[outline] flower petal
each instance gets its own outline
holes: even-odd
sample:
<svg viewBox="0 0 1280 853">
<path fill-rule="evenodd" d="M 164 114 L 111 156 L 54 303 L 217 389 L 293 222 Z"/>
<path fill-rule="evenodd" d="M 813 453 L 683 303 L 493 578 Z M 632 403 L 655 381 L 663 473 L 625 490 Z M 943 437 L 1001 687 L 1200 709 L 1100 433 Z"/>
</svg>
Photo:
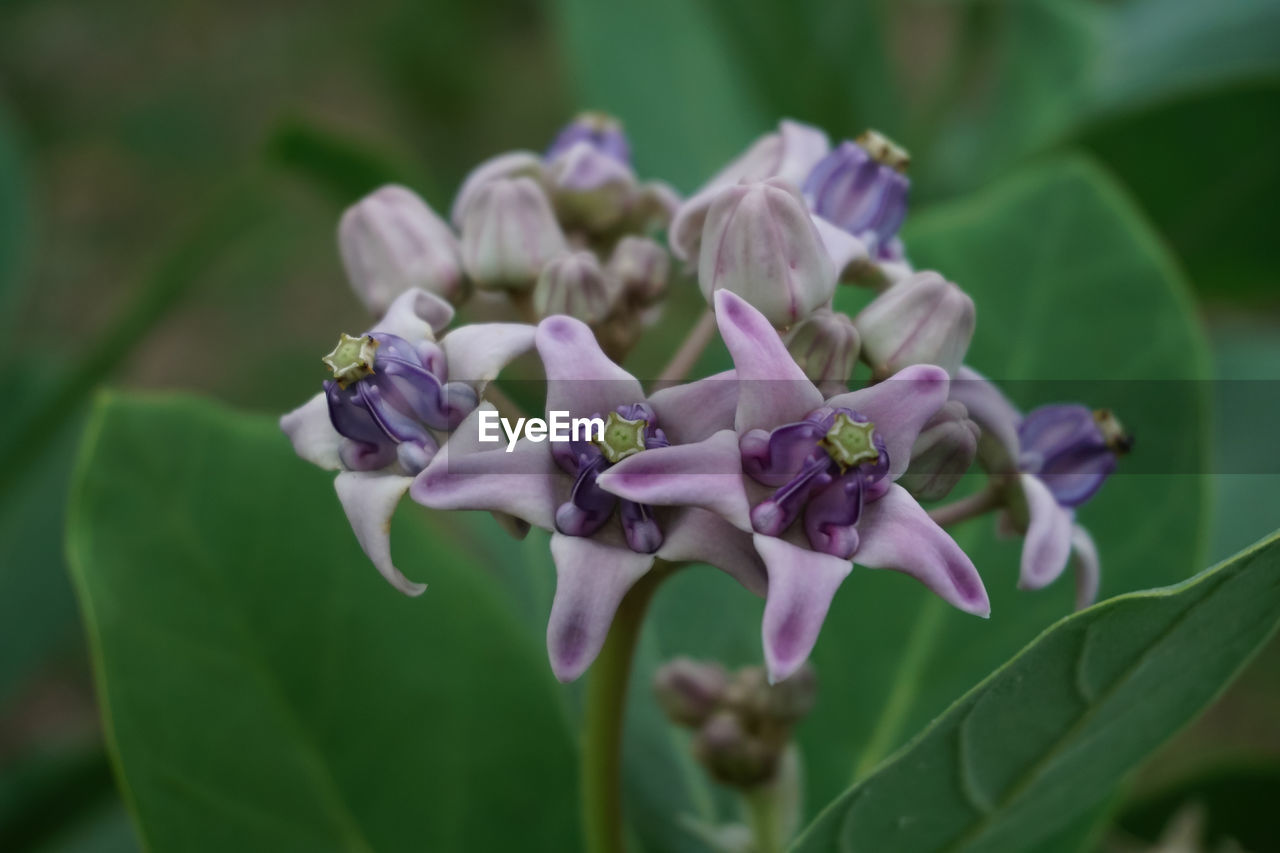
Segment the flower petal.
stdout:
<svg viewBox="0 0 1280 853">
<path fill-rule="evenodd" d="M 279 418 L 280 427 L 289 438 L 297 455 L 308 462 L 327 470 L 340 470 L 342 466 L 338 452 L 344 439 L 334 428 L 330 419 L 328 403 L 324 393 L 318 393 L 301 406 Z"/>
<path fill-rule="evenodd" d="M 1072 534 L 1072 563 L 1074 568 L 1076 584 L 1076 600 L 1075 605 L 1077 610 L 1087 608 L 1096 601 L 1099 587 L 1100 575 L 1100 562 L 1096 546 L 1091 536 L 1083 526 L 1075 525 Z"/>
<path fill-rule="evenodd" d="M 517 442 L 512 452 L 507 452 L 506 438 L 495 443 L 479 442 L 479 422 L 482 412 L 497 412 L 492 405 L 485 402 L 461 424 L 427 467 L 415 478 L 410 494 L 414 500 L 426 506 L 438 509 L 486 510 L 508 514 L 545 529 L 553 529 L 557 501 L 556 484 L 562 474 L 556 466 L 547 443 Z"/>
<path fill-rule="evenodd" d="M 414 478 L 370 472 L 344 472 L 338 474 L 335 480 L 335 489 L 356 537 L 365 553 L 385 579 L 398 590 L 409 596 L 417 596 L 426 590 L 426 585 L 410 581 L 394 566 L 390 546 L 390 523 L 395 510 Z"/>
<path fill-rule="evenodd" d="M 1007 472 L 1014 470 L 1020 454 L 1018 428 L 1022 415 L 994 384 L 972 368 L 960 366 L 950 387 L 950 397 L 964 404 L 970 417 L 982 430 L 978 455 L 990 471 Z"/>
<path fill-rule="evenodd" d="M 604 415 L 618 406 L 642 402 L 645 398 L 639 382 L 605 355 L 591 330 L 585 323 L 567 316 L 557 315 L 544 320 L 536 327 L 535 344 L 543 362 L 547 382 L 546 411 L 567 411 L 576 416 Z"/>
<path fill-rule="evenodd" d="M 557 585 L 547 629 L 548 652 L 553 672 L 560 682 L 570 682 L 579 677 L 597 656 L 604 643 L 618 606 L 625 594 L 652 566 L 653 556 L 603 544 L 592 539 L 554 533 L 550 545 L 557 572 Z"/>
<path fill-rule="evenodd" d="M 1024 540 L 1018 587 L 1024 589 L 1039 589 L 1054 581 L 1065 568 L 1071 552 L 1074 515 L 1071 511 L 1059 505 L 1048 487 L 1037 477 L 1023 473 L 1018 480 L 1026 507 L 1027 527 Z"/>
<path fill-rule="evenodd" d="M 623 460 L 599 474 L 597 483 L 601 488 L 627 500 L 644 504 L 700 507 L 716 513 L 744 531 L 751 530 L 748 499 L 743 485 L 737 433 L 726 428 L 701 442 L 647 450 Z"/>
<path fill-rule="evenodd" d="M 866 504 L 858 526 L 862 538 L 853 559 L 855 563 L 874 569 L 892 569 L 911 575 L 950 604 L 964 611 L 987 618 L 990 612 L 990 603 L 981 578 L 967 555 L 954 541 L 901 486 L 893 484 L 883 496 Z"/>
<path fill-rule="evenodd" d="M 767 587 L 767 576 L 764 565 L 754 545 L 752 535 L 743 532 L 715 513 L 695 508 L 689 508 L 678 513 L 666 526 L 664 543 L 657 553 L 657 557 L 673 562 L 706 563 L 724 571 L 757 596 L 764 597 Z"/>
<path fill-rule="evenodd" d="M 450 323 L 454 315 L 454 309 L 447 301 L 434 294 L 418 288 L 412 288 L 401 294 L 393 300 L 385 315 L 367 333 L 382 333 L 396 335 L 413 344 L 424 340 L 434 341 L 436 334 Z"/>
<path fill-rule="evenodd" d="M 756 548 L 764 562 L 768 573 L 768 590 L 762 626 L 764 653 L 770 680 L 775 683 L 792 675 L 807 659 L 814 645 L 836 590 L 852 568 L 849 561 L 794 545 L 779 538 L 756 534 L 753 538 Z"/>
<path fill-rule="evenodd" d="M 828 401 L 829 406 L 849 408 L 866 416 L 875 424 L 878 432 L 884 438 L 890 461 L 889 477 L 896 480 L 908 468 L 912 448 L 922 428 L 947 400 L 949 380 L 945 369 L 932 365 L 912 365 L 883 381 L 855 392 L 839 395 Z"/>
<path fill-rule="evenodd" d="M 533 348 L 535 329 L 532 325 L 512 323 L 484 323 L 462 326 L 449 332 L 441 341 L 447 360 L 449 381 L 465 381 L 482 390 L 485 384 L 494 379 L 507 364 Z"/>
<path fill-rule="evenodd" d="M 821 217 L 813 214 L 812 219 L 824 246 L 833 263 L 839 281 L 850 281 L 869 268 L 871 263 L 866 245 L 862 240 Z"/>
<path fill-rule="evenodd" d="M 777 332 L 763 315 L 743 299 L 730 291 L 720 290 L 714 296 L 717 322 L 723 339 L 734 361 L 737 376 L 740 381 L 736 426 L 740 434 L 756 428 L 767 429 L 800 420 L 809 412 L 823 405 L 822 395 L 795 362 Z"/>
<path fill-rule="evenodd" d="M 693 382 L 667 387 L 653 393 L 649 399 L 661 427 L 673 444 L 690 443 L 703 440 L 719 430 L 733 427 L 738 399 L 738 384 L 735 371 L 726 371 Z"/>
</svg>

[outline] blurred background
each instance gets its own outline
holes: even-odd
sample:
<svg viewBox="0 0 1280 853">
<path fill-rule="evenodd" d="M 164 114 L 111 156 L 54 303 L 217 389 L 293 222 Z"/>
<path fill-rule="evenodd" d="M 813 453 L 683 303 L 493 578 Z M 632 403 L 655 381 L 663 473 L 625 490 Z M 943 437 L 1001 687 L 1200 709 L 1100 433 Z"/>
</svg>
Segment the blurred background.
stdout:
<svg viewBox="0 0 1280 853">
<path fill-rule="evenodd" d="M 543 148 L 561 124 L 583 107 L 615 112 L 628 127 L 640 176 L 666 178 L 686 193 L 782 115 L 817 123 L 839 139 L 874 125 L 911 149 L 917 210 L 985 185 L 1022 164 L 1071 150 L 1092 158 L 1116 180 L 1170 248 L 1192 288 L 1219 378 L 1280 380 L 1280 255 L 1275 237 L 1280 199 L 1280 3 L 1257 0 L 1131 0 L 1127 2 L 768 2 L 764 0 L 532 0 L 332 3 L 9 0 L 0 6 L 0 345 L 10 365 L 0 419 L 0 850 L 137 850 L 105 757 L 84 638 L 62 551 L 66 488 L 91 392 L 100 385 L 195 390 L 242 409 L 278 413 L 308 394 L 336 328 L 361 325 L 361 311 L 346 287 L 333 238 L 341 207 L 389 178 L 409 183 L 440 211 L 472 164 L 507 148 Z M 1185 780 L 1219 774 L 1209 798 L 1276 803 L 1280 780 L 1280 646 L 1274 642 L 1206 716 L 1160 752 L 1142 772 L 1126 831 L 1152 838 L 1168 815 L 1158 800 Z M 1216 478 L 1210 559 L 1220 559 L 1278 526 L 1277 477 L 1235 474 Z M 1236 417 L 1215 424 L 1216 440 L 1247 461 L 1254 446 L 1274 459 L 1274 428 L 1243 428 Z"/>
</svg>

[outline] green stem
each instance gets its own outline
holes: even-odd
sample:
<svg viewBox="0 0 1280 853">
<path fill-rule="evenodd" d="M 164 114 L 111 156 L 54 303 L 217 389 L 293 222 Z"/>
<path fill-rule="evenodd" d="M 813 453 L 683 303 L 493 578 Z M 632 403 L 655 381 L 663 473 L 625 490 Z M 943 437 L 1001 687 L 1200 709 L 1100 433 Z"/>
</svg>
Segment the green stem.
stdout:
<svg viewBox="0 0 1280 853">
<path fill-rule="evenodd" d="M 604 646 L 592 667 L 587 687 L 581 771 L 581 791 L 586 852 L 591 853 L 624 853 L 621 790 L 622 735 L 628 685 L 633 655 L 648 604 L 656 588 L 674 567 L 657 560 L 652 569 L 632 587 L 620 603 Z"/>
<path fill-rule="evenodd" d="M 753 853 L 780 853 L 783 849 L 782 831 L 777 796 L 768 784 L 743 792 L 743 801 L 746 807 L 746 814 L 755 844 Z"/>
</svg>

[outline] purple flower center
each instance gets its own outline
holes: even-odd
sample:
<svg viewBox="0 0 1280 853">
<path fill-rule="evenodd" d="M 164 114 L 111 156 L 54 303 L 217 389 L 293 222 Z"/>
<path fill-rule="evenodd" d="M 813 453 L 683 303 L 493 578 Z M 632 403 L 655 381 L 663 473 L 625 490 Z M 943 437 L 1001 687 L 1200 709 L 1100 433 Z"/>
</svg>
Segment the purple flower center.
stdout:
<svg viewBox="0 0 1280 853">
<path fill-rule="evenodd" d="M 545 153 L 545 160 L 552 160 L 578 143 L 584 141 L 589 143 L 600 152 L 626 165 L 630 166 L 630 148 L 629 143 L 618 121 L 607 115 L 588 113 L 580 116 L 563 128 L 558 134 Z"/>
<path fill-rule="evenodd" d="M 632 550 L 641 553 L 654 553 L 661 547 L 664 537 L 650 506 L 618 498 L 600 488 L 596 482 L 599 474 L 619 461 L 644 450 L 668 446 L 669 442 L 662 430 L 658 428 L 656 414 L 646 402 L 618 407 L 607 416 L 603 437 L 598 440 L 581 438 L 553 446 L 553 454 L 560 467 L 575 478 L 569 499 L 556 510 L 555 520 L 557 529 L 566 536 L 592 536 L 601 529 L 617 509 L 626 542 Z"/>
<path fill-rule="evenodd" d="M 337 377 L 323 382 L 331 421 L 336 431 L 349 441 L 339 450 L 343 465 L 352 470 L 377 470 L 397 462 L 405 474 L 416 474 L 425 467 L 439 446 L 431 431 L 445 432 L 454 429 L 479 403 L 474 388 L 463 382 L 447 382 L 447 366 L 442 349 L 428 340 L 415 345 L 397 336 L 378 332 L 358 338 L 345 337 L 326 360 Z"/>
<path fill-rule="evenodd" d="M 1019 467 L 1023 472 L 1036 475 L 1046 484 L 1059 504 L 1068 508 L 1078 507 L 1091 498 L 1115 469 L 1118 455 L 1129 451 L 1132 441 L 1111 413 L 1106 410 L 1093 411 L 1081 404 L 1054 404 L 1038 408 L 1027 414 L 1018 427 L 1020 450 Z"/>
<path fill-rule="evenodd" d="M 868 248 L 878 256 L 887 253 L 886 259 L 891 259 L 896 248 L 891 245 L 906 215 L 910 181 L 906 176 L 857 142 L 845 141 L 815 165 L 804 183 L 804 194 L 813 212 L 868 243 Z"/>
<path fill-rule="evenodd" d="M 858 549 L 859 537 L 856 528 L 865 501 L 880 497 L 890 464 L 885 442 L 867 417 L 847 408 L 822 407 L 808 414 L 802 421 L 782 426 L 767 433 L 759 430 L 746 434 L 740 442 L 744 471 L 757 482 L 777 489 L 771 496 L 751 509 L 751 521 L 756 532 L 779 537 L 803 514 L 804 530 L 812 549 L 847 559 Z"/>
</svg>

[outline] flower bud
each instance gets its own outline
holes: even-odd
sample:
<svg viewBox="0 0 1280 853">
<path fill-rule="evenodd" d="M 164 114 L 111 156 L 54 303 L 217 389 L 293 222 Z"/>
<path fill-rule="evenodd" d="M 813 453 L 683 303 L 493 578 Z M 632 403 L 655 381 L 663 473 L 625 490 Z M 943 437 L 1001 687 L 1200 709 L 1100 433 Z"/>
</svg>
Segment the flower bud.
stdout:
<svg viewBox="0 0 1280 853">
<path fill-rule="evenodd" d="M 875 378 L 885 378 L 912 364 L 934 364 L 942 367 L 952 375 L 959 368 L 973 335 L 976 317 L 973 300 L 957 286 L 945 280 L 935 272 L 921 272 L 894 284 L 882 293 L 853 319 L 862 341 L 862 357 L 872 367 Z"/>
<path fill-rule="evenodd" d="M 658 303 L 665 293 L 669 274 L 670 260 L 667 252 L 659 243 L 647 238 L 628 236 L 619 241 L 607 263 L 607 272 L 628 299 L 643 307 Z"/>
<path fill-rule="evenodd" d="M 353 291 L 371 313 L 380 316 L 398 295 L 414 287 L 431 292 L 457 303 L 465 292 L 458 241 L 446 223 L 416 194 L 401 186 L 387 185 L 368 195 L 347 210 L 342 217 L 338 231 L 339 248 Z"/>
<path fill-rule="evenodd" d="M 733 291 L 763 313 L 777 327 L 791 326 L 831 300 L 836 282 L 836 271 L 798 191 L 783 179 L 773 179 L 763 182 L 731 186 L 719 191 L 711 202 L 705 222 L 700 251 L 698 276 L 703 294 L 710 303 L 714 291 L 723 288 Z"/>
<path fill-rule="evenodd" d="M 858 353 L 860 344 L 857 330 L 848 316 L 822 307 L 793 327 L 786 337 L 788 350 L 802 370 L 828 396 L 845 391 Z"/>
<path fill-rule="evenodd" d="M 546 160 L 551 161 L 580 143 L 586 143 L 599 152 L 623 164 L 630 164 L 630 146 L 621 124 L 618 120 L 606 114 L 597 112 L 583 112 L 561 130 L 546 152 Z"/>
<path fill-rule="evenodd" d="M 969 417 L 966 407 L 958 400 L 948 400 L 925 425 L 913 446 L 910 465 L 898 483 L 920 501 L 935 501 L 945 498 L 971 466 L 976 456 L 981 430 Z"/>
<path fill-rule="evenodd" d="M 727 785 L 740 788 L 754 787 L 774 777 L 782 745 L 753 735 L 745 729 L 740 719 L 730 711 L 721 711 L 713 715 L 694 736 L 693 747 L 695 756 L 716 780 Z"/>
<path fill-rule="evenodd" d="M 461 251 L 464 268 L 477 287 L 494 290 L 526 290 L 532 287 L 547 262 L 567 251 L 567 246 L 548 199 L 536 181 L 526 176 L 512 179 L 494 179 L 479 187 L 463 212 Z"/>
<path fill-rule="evenodd" d="M 534 307 L 540 317 L 562 314 L 571 316 L 590 324 L 598 323 L 609 314 L 615 294 L 611 292 L 604 273 L 593 253 L 584 251 L 565 255 L 551 261 L 544 267 L 533 292 Z"/>
<path fill-rule="evenodd" d="M 816 701 L 817 687 L 816 671 L 807 661 L 802 667 L 789 677 L 773 685 L 769 692 L 769 700 L 770 716 L 779 723 L 791 725 L 800 721 L 811 711 Z"/>
<path fill-rule="evenodd" d="M 847 232 L 863 239 L 873 250 L 892 241 L 907 213 L 907 199 L 910 183 L 903 173 L 909 160 L 905 152 L 875 131 L 867 131 L 854 142 L 846 141 L 832 151 L 815 166 L 805 181 L 804 192 L 815 213 Z"/>
<path fill-rule="evenodd" d="M 1118 456 L 1129 452 L 1133 440 L 1110 410 L 1091 410 L 1081 404 L 1052 404 L 1037 408 L 1026 415 L 1018 427 L 1020 450 L 1019 467 L 1021 471 L 1039 476 L 1061 506 L 1077 508 L 1094 495 L 1116 467 Z"/>
<path fill-rule="evenodd" d="M 659 704 L 668 717 L 677 724 L 693 727 L 701 725 L 718 706 L 728 685 L 728 677 L 723 667 L 716 663 L 704 663 L 685 658 L 677 658 L 659 668 L 655 675 L 653 686 Z"/>
</svg>

